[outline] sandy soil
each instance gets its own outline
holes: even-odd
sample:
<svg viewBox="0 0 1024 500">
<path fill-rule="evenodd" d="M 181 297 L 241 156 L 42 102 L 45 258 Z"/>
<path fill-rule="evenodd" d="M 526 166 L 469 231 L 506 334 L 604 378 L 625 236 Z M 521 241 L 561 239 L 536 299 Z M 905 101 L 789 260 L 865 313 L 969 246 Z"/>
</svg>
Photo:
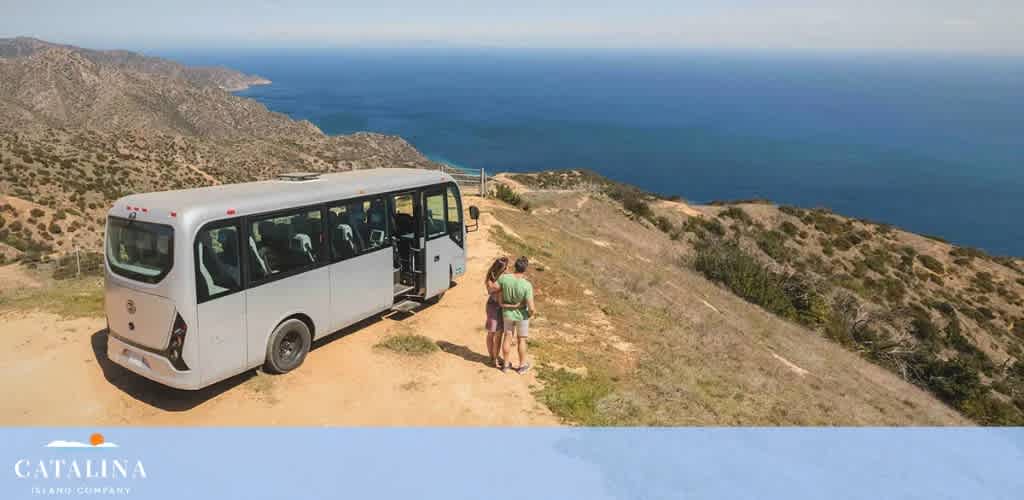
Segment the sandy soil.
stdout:
<svg viewBox="0 0 1024 500">
<path fill-rule="evenodd" d="M 534 375 L 504 374 L 486 365 L 486 352 L 482 327 L 484 296 L 478 282 L 499 249 L 489 238 L 488 226 L 495 223 L 483 202 L 480 231 L 469 234 L 470 255 L 467 275 L 438 303 L 405 318 L 381 318 L 320 340 L 299 370 L 280 377 L 248 372 L 198 392 L 172 390 L 132 374 L 106 360 L 103 318 L 64 319 L 42 312 L 19 312 L 0 315 L 0 334 L 9 348 L 0 353 L 0 425 L 258 425 L 491 426 L 558 425 L 558 419 L 533 397 L 530 389 L 538 383 Z M 436 339 L 443 350 L 421 358 L 399 355 L 373 346 L 390 333 L 417 333 Z"/>
</svg>

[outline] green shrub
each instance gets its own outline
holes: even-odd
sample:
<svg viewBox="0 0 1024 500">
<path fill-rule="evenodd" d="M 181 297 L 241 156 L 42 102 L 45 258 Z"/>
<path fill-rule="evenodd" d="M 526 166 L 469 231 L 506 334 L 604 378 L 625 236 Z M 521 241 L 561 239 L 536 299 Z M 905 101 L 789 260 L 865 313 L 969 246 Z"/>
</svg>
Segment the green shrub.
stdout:
<svg viewBox="0 0 1024 500">
<path fill-rule="evenodd" d="M 827 256 L 830 257 L 834 255 L 835 251 L 834 247 L 831 242 L 826 241 L 822 243 L 822 253 Z"/>
<path fill-rule="evenodd" d="M 609 424 L 599 410 L 599 403 L 613 392 L 612 382 L 605 377 L 591 375 L 584 376 L 561 369 L 555 370 L 543 365 L 538 370 L 538 378 L 544 382 L 543 388 L 537 392 L 538 399 L 542 401 L 553 413 L 566 420 L 585 425 L 605 425 Z"/>
<path fill-rule="evenodd" d="M 741 207 L 731 206 L 719 213 L 719 216 L 733 219 L 746 225 L 749 225 L 753 222 L 752 219 Z"/>
<path fill-rule="evenodd" d="M 502 183 L 496 183 L 495 196 L 500 200 L 511 205 L 521 208 L 524 202 L 520 195 L 512 188 Z"/>
<path fill-rule="evenodd" d="M 1017 261 L 1017 260 L 1011 257 L 1001 256 L 992 257 L 992 260 L 1004 266 L 1019 273 L 1024 273 L 1024 270 L 1022 270 Z"/>
<path fill-rule="evenodd" d="M 930 317 L 926 311 L 918 307 L 911 307 L 912 319 L 910 325 L 910 333 L 927 347 L 931 350 L 937 349 L 944 340 L 940 334 L 940 329 L 932 322 Z"/>
<path fill-rule="evenodd" d="M 883 296 L 889 303 L 900 303 L 906 295 L 906 287 L 902 280 L 886 277 L 879 281 Z"/>
<path fill-rule="evenodd" d="M 984 259 L 988 257 L 987 253 L 980 249 L 969 247 L 955 247 L 949 251 L 949 255 L 953 257 L 959 257 L 971 259 L 978 258 Z"/>
<path fill-rule="evenodd" d="M 927 386 L 935 395 L 944 401 L 958 408 L 966 401 L 979 395 L 983 389 L 978 371 L 974 369 L 958 358 L 950 360 L 934 360 L 926 366 L 924 379 Z"/>
<path fill-rule="evenodd" d="M 48 228 L 49 232 L 53 234 L 61 234 L 62 230 L 60 226 L 59 225 L 55 223 L 51 223 Z"/>
<path fill-rule="evenodd" d="M 944 268 L 942 264 L 938 260 L 931 256 L 926 254 L 922 254 L 917 256 L 918 260 L 924 267 L 937 274 L 941 274 L 944 272 Z"/>
<path fill-rule="evenodd" d="M 42 209 L 36 208 L 30 209 L 30 213 L 32 217 L 37 218 L 42 217 L 45 213 Z"/>
<path fill-rule="evenodd" d="M 806 212 L 802 220 L 807 224 L 812 225 L 817 229 L 828 234 L 836 235 L 844 232 L 850 229 L 851 225 L 850 221 L 845 222 L 830 214 L 828 210 L 819 208 Z"/>
<path fill-rule="evenodd" d="M 964 415 L 982 425 L 991 426 L 1024 426 L 1024 415 L 1020 412 L 1023 407 L 1021 396 L 1014 398 L 1015 405 L 996 398 L 987 392 L 979 391 L 975 395 L 959 403 L 957 407 Z"/>
<path fill-rule="evenodd" d="M 755 258 L 747 254 L 733 241 L 712 240 L 714 241 L 703 241 L 697 245 L 694 263 L 695 269 L 709 279 L 721 283 L 738 295 L 748 301 L 786 318 L 797 319 L 797 310 L 783 288 L 784 280 L 780 275 L 769 270 Z"/>
<path fill-rule="evenodd" d="M 888 272 L 888 266 L 890 262 L 888 252 L 881 249 L 876 249 L 867 253 L 863 261 L 866 267 L 879 274 L 885 276 Z"/>
<path fill-rule="evenodd" d="M 623 207 L 628 211 L 644 219 L 650 219 L 654 217 L 653 212 L 647 202 L 639 198 L 627 198 L 622 201 Z"/>
<path fill-rule="evenodd" d="M 977 272 L 971 281 L 974 286 L 983 292 L 988 293 L 996 292 L 996 287 L 992 280 L 992 275 L 987 272 Z"/>
<path fill-rule="evenodd" d="M 785 214 L 795 217 L 800 218 L 804 218 L 804 210 L 800 208 L 792 206 L 787 205 L 779 206 L 779 211 Z"/>
<path fill-rule="evenodd" d="M 663 232 L 671 234 L 674 230 L 674 226 L 668 218 L 664 216 L 657 216 L 655 220 L 655 224 L 657 228 Z"/>
<path fill-rule="evenodd" d="M 789 261 L 792 253 L 785 243 L 786 239 L 782 232 L 771 230 L 773 231 L 759 231 L 756 237 L 756 242 L 757 246 L 774 260 L 781 263 Z"/>
<path fill-rule="evenodd" d="M 967 267 L 971 264 L 971 260 L 970 258 L 962 257 L 958 257 L 953 260 L 954 264 L 960 267 Z"/>
<path fill-rule="evenodd" d="M 710 233 L 716 237 L 720 237 L 724 236 L 726 231 L 724 226 L 717 218 L 707 219 L 700 216 L 686 218 L 687 219 L 682 226 L 682 231 L 693 233 L 700 239 L 706 238 L 706 233 Z"/>
<path fill-rule="evenodd" d="M 0 216 L 0 228 L 3 228 L 6 224 L 6 220 L 1 214 Z"/>
<path fill-rule="evenodd" d="M 784 233 L 791 237 L 794 237 L 798 235 L 800 230 L 796 225 L 789 221 L 783 221 L 780 226 L 779 229 Z"/>
</svg>

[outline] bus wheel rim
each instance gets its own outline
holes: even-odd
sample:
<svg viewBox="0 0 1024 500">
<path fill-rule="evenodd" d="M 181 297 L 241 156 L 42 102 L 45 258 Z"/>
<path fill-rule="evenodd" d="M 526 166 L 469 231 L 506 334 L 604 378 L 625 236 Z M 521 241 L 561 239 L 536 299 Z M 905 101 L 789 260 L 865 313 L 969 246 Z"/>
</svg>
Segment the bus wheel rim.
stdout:
<svg viewBox="0 0 1024 500">
<path fill-rule="evenodd" d="M 294 360 L 298 355 L 302 341 L 298 333 L 294 331 L 289 331 L 283 337 L 279 347 L 279 356 L 282 361 L 290 362 Z"/>
</svg>

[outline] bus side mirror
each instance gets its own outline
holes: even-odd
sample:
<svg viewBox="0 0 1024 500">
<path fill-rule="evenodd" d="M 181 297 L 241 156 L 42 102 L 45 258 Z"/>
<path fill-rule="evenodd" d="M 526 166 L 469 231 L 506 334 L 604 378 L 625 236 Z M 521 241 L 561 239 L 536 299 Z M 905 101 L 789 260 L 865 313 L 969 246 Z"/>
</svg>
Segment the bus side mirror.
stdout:
<svg viewBox="0 0 1024 500">
<path fill-rule="evenodd" d="M 466 231 L 470 232 L 478 230 L 479 226 L 479 220 L 480 212 L 478 206 L 469 206 L 469 213 L 470 217 L 474 222 L 472 226 L 466 224 Z"/>
</svg>

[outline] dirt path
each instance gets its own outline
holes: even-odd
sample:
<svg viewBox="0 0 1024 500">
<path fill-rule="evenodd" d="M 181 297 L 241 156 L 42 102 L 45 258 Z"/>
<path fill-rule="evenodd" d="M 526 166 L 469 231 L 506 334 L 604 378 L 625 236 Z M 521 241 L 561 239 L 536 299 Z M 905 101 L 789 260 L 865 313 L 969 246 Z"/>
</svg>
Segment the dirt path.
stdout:
<svg viewBox="0 0 1024 500">
<path fill-rule="evenodd" d="M 51 314 L 32 312 L 0 315 L 0 334 L 9 347 L 0 356 L 0 425 L 364 425 L 387 426 L 416 425 L 463 426 L 488 425 L 558 425 L 558 419 L 532 397 L 531 389 L 537 382 L 534 375 L 504 374 L 487 366 L 482 323 L 483 294 L 478 282 L 499 249 L 489 237 L 488 227 L 495 222 L 482 202 L 481 230 L 469 235 L 470 252 L 467 275 L 439 302 L 401 321 L 385 318 L 319 342 L 298 371 L 280 377 L 249 372 L 199 392 L 174 391 L 129 373 L 105 359 L 104 320 L 97 318 L 63 320 Z M 418 333 L 436 340 L 443 350 L 419 359 L 373 347 L 390 333 Z"/>
</svg>

